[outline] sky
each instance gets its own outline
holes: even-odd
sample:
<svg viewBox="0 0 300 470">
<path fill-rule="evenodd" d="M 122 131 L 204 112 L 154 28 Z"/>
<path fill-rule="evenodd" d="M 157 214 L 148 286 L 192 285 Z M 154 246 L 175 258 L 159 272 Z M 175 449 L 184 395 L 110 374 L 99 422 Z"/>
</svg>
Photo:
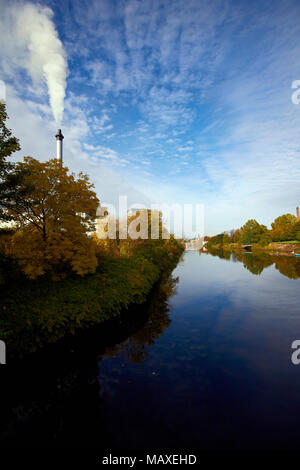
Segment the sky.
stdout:
<svg viewBox="0 0 300 470">
<path fill-rule="evenodd" d="M 203 204 L 205 213 L 205 233 L 211 235 L 239 227 L 252 217 L 268 226 L 280 214 L 293 213 L 300 202 L 299 180 L 300 176 L 300 106 L 292 96 L 296 92 L 292 85 L 300 76 L 300 2 L 296 0 L 144 0 L 87 0 L 58 1 L 31 2 L 32 8 L 48 18 L 57 37 L 54 46 L 63 55 L 67 70 L 63 118 L 60 126 L 64 135 L 64 163 L 71 171 L 87 173 L 94 184 L 101 203 L 117 204 L 120 195 L 128 196 L 128 205 L 146 204 Z M 22 13 L 29 2 L 0 0 L 0 80 L 5 81 L 7 110 L 10 118 L 8 124 L 20 141 L 22 149 L 17 156 L 20 161 L 26 154 L 43 161 L 56 156 L 55 134 L 58 126 L 53 117 L 46 79 L 29 60 L 30 47 L 25 39 L 35 28 L 34 20 Z"/>
</svg>

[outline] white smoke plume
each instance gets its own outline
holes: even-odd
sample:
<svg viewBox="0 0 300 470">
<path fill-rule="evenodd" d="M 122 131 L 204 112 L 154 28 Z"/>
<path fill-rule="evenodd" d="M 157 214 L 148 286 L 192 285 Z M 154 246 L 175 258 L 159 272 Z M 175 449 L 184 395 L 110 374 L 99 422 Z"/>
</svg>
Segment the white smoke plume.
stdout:
<svg viewBox="0 0 300 470">
<path fill-rule="evenodd" d="M 10 36 L 14 46 L 14 50 L 11 56 L 12 61 L 19 59 L 18 65 L 24 66 L 35 83 L 43 79 L 47 84 L 51 109 L 56 122 L 59 126 L 62 120 L 64 108 L 64 101 L 66 88 L 67 68 L 66 54 L 52 20 L 53 12 L 50 8 L 38 4 L 26 3 L 13 3 L 6 10 L 6 14 L 5 23 L 0 24 L 1 31 L 3 25 Z"/>
</svg>

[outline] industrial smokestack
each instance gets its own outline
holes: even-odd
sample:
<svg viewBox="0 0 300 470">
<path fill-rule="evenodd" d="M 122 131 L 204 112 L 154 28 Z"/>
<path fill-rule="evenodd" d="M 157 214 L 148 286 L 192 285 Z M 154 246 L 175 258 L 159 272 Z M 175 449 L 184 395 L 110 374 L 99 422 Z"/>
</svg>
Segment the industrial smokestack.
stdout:
<svg viewBox="0 0 300 470">
<path fill-rule="evenodd" d="M 58 159 L 61 163 L 62 165 L 63 159 L 63 141 L 64 137 L 61 131 L 61 129 L 58 129 L 56 136 L 57 144 L 57 161 Z"/>
</svg>

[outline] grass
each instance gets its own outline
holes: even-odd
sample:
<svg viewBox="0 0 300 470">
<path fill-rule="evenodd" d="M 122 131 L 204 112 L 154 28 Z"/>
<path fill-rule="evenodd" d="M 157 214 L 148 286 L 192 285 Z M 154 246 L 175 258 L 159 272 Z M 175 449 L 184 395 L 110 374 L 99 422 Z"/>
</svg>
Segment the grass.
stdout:
<svg viewBox="0 0 300 470">
<path fill-rule="evenodd" d="M 47 343 L 54 342 L 68 334 L 73 334 L 79 329 L 86 328 L 103 322 L 127 309 L 131 305 L 145 302 L 155 283 L 159 281 L 162 273 L 170 273 L 176 265 L 182 250 L 178 245 L 167 254 L 163 252 L 159 258 L 154 257 L 155 250 L 141 250 L 140 255 L 130 258 L 116 258 L 107 255 L 99 259 L 99 265 L 96 273 L 82 277 L 77 276 L 56 282 L 46 277 L 32 281 L 23 277 L 13 282 L 9 282 L 1 286 L 3 290 L 0 300 L 0 338 L 5 341 L 9 350 L 15 355 L 36 351 Z"/>
<path fill-rule="evenodd" d="M 292 241 L 287 241 L 273 242 L 273 243 L 288 244 L 300 244 L 300 241 L 296 240 L 290 240 Z"/>
</svg>

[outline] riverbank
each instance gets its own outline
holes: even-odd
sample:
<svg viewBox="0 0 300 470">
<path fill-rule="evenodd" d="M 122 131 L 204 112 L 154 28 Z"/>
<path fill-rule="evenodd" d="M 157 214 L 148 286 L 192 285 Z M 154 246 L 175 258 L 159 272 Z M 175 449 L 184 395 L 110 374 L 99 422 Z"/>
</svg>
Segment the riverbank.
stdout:
<svg viewBox="0 0 300 470">
<path fill-rule="evenodd" d="M 288 241 L 290 242 L 277 242 L 271 243 L 265 247 L 263 247 L 263 249 L 271 254 L 276 254 L 288 256 L 291 256 L 297 253 L 300 253 L 300 242 L 292 242 Z"/>
<path fill-rule="evenodd" d="M 267 253 L 271 255 L 276 255 L 293 256 L 296 254 L 300 253 L 300 242 L 296 241 L 289 241 L 287 242 L 273 242 L 263 246 L 259 244 L 255 243 L 247 245 L 239 244 L 241 243 L 220 244 L 206 245 L 205 249 L 210 252 L 215 250 L 219 250 L 221 249 L 225 251 L 234 252 L 250 251 L 254 253 Z"/>
<path fill-rule="evenodd" d="M 8 352 L 13 355 L 20 355 L 38 350 L 46 344 L 55 342 L 66 335 L 75 333 L 76 331 L 98 325 L 111 318 L 118 315 L 132 305 L 145 302 L 154 285 L 159 282 L 162 276 L 167 276 L 175 267 L 183 250 L 180 244 L 175 241 L 166 253 L 155 253 L 155 250 L 141 249 L 138 256 L 126 257 L 101 256 L 96 273 L 82 277 L 76 276 L 55 282 L 48 278 L 29 280 L 24 277 L 15 282 L 2 286 L 4 294 L 0 301 L 0 338 L 6 342 Z"/>
</svg>

